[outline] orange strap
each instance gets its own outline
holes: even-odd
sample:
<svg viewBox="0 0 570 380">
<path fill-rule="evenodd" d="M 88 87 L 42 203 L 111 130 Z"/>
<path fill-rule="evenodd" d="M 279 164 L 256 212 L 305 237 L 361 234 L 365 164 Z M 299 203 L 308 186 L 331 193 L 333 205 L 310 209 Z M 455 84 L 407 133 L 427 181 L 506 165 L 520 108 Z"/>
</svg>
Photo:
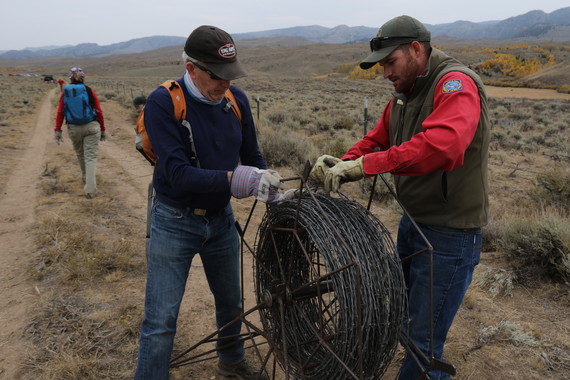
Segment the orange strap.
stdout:
<svg viewBox="0 0 570 380">
<path fill-rule="evenodd" d="M 241 125 L 242 116 L 241 112 L 237 104 L 237 102 L 233 94 L 229 88 L 225 93 L 225 97 L 228 102 L 231 102 L 232 106 L 232 110 L 240 122 Z"/>
<path fill-rule="evenodd" d="M 168 80 L 160 85 L 167 89 L 172 99 L 173 104 L 174 108 L 174 113 L 178 120 L 184 120 L 186 116 L 186 107 L 184 95 L 183 90 L 175 80 Z"/>
<path fill-rule="evenodd" d="M 186 107 L 183 90 L 178 83 L 174 80 L 168 80 L 160 85 L 166 88 L 171 96 L 174 108 L 174 113 L 176 117 L 180 120 L 184 120 L 186 116 Z M 241 124 L 242 116 L 241 111 L 233 94 L 229 88 L 224 96 L 228 102 L 231 102 L 231 108 Z"/>
</svg>

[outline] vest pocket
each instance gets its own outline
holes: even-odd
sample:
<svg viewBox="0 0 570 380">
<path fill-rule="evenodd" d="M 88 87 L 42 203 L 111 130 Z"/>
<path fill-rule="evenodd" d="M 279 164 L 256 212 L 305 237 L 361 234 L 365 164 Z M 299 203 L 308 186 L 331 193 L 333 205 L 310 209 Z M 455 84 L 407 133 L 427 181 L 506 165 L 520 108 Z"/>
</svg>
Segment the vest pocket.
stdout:
<svg viewBox="0 0 570 380">
<path fill-rule="evenodd" d="M 441 178 L 441 191 L 443 198 L 447 203 L 448 200 L 448 189 L 447 176 L 447 172 L 443 172 Z"/>
</svg>

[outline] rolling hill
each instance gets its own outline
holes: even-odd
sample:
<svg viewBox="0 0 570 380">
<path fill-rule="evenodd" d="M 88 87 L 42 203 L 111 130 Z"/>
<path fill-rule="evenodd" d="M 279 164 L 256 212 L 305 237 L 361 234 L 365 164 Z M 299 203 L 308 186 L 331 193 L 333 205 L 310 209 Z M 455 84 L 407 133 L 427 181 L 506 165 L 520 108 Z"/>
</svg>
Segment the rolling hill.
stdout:
<svg viewBox="0 0 570 380">
<path fill-rule="evenodd" d="M 525 14 L 498 21 L 489 21 L 476 23 L 467 21 L 457 21 L 453 23 L 433 25 L 426 25 L 434 38 L 443 36 L 467 39 L 481 39 L 500 40 L 521 38 L 559 42 L 570 41 L 570 6 L 548 13 L 538 10 L 532 11 Z M 245 33 L 233 34 L 234 39 L 242 44 L 253 44 L 247 41 L 254 40 L 258 43 L 283 46 L 295 46 L 315 43 L 330 44 L 348 44 L 366 42 L 376 34 L 378 27 L 340 25 L 333 28 L 328 28 L 316 25 L 312 25 Z M 93 43 L 84 43 L 79 45 L 54 48 L 43 48 L 15 50 L 0 53 L 0 60 L 11 59 L 26 59 L 42 57 L 92 57 L 143 52 L 169 46 L 183 46 L 186 37 L 176 36 L 151 36 L 103 46 Z"/>
</svg>

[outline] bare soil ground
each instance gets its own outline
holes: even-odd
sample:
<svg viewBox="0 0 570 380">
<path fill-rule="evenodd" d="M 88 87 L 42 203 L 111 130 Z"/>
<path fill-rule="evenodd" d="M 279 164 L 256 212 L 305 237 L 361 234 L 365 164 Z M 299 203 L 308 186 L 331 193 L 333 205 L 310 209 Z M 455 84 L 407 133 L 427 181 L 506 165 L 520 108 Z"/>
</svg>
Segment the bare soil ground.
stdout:
<svg viewBox="0 0 570 380">
<path fill-rule="evenodd" d="M 82 187 L 79 171 L 67 135 L 61 147 L 53 142 L 54 88 L 21 128 L 26 136 L 24 146 L 14 151 L 13 165 L 2 175 L 5 179 L 0 187 L 0 280 L 0 379 L 28 379 L 26 374 L 34 363 L 29 362 L 31 346 L 26 331 L 36 316 L 37 310 L 51 290 L 48 283 L 39 282 L 33 270 L 37 255 L 33 232 L 41 218 L 62 212 L 67 204 L 48 199 L 42 188 L 42 173 L 55 166 L 65 173 L 66 197 L 82 198 Z M 447 359 L 458 368 L 458 379 L 570 379 L 570 296 L 566 287 L 549 284 L 540 284 L 533 288 L 516 287 L 510 296 L 500 295 L 493 297 L 485 287 L 474 282 L 456 319 L 447 344 Z M 109 130 L 109 139 L 100 145 L 100 158 L 98 166 L 99 196 L 92 200 L 83 199 L 85 209 L 119 203 L 124 211 L 124 221 L 106 238 L 119 241 L 128 235 L 141 236 L 135 248 L 137 268 L 144 269 L 144 231 L 147 187 L 152 170 L 132 148 L 132 122 L 122 107 L 113 102 L 107 102 L 103 104 Z M 186 332 L 176 342 L 178 352 L 201 339 L 215 329 L 212 315 L 213 303 L 198 261 L 194 265 L 180 317 L 179 329 Z M 82 290 L 83 295 L 103 298 L 110 303 L 121 302 L 131 307 L 132 318 L 141 320 L 144 295 L 144 270 L 140 270 L 132 275 L 110 277 L 94 283 L 89 291 Z M 214 379 L 214 361 L 207 362 L 172 370 L 173 379 Z M 508 177 L 509 165 L 493 168 L 492 178 L 509 178 L 508 182 L 498 181 L 492 186 L 511 186 L 515 189 L 523 188 L 530 179 L 524 175 Z M 501 254 L 485 252 L 478 270 L 479 275 L 489 268 L 497 270 L 506 266 Z M 245 257 L 246 309 L 254 304 L 251 265 L 251 258 Z M 244 223 L 251 208 L 251 200 L 233 202 L 237 217 Z M 538 345 L 513 340 L 506 323 L 518 326 L 516 330 Z M 545 96 L 543 92 L 530 94 L 522 89 L 505 89 L 506 96 Z M 400 350 L 385 378 L 393 378 L 403 354 Z M 262 213 L 256 211 L 247 239 L 252 240 Z M 130 347 L 125 362 L 134 369 L 137 348 Z M 487 328 L 496 328 L 493 338 L 482 339 L 482 332 Z M 129 378 L 133 375 L 127 371 L 108 378 Z M 534 165 L 548 165 L 547 161 L 536 160 Z M 497 88 L 490 96 L 501 96 Z M 396 218 L 387 218 L 391 224 Z"/>
</svg>

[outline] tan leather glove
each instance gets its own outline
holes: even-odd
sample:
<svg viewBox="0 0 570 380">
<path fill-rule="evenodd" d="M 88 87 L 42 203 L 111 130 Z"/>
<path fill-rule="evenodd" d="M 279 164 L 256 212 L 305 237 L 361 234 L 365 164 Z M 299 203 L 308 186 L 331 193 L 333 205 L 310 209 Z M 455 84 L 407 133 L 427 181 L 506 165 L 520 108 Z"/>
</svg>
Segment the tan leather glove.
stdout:
<svg viewBox="0 0 570 380">
<path fill-rule="evenodd" d="M 343 161 L 342 160 L 333 156 L 327 155 L 321 155 L 317 160 L 312 169 L 310 173 L 308 178 L 309 182 L 316 184 L 324 184 L 326 172 L 338 163 Z"/>
<path fill-rule="evenodd" d="M 364 177 L 363 166 L 363 156 L 353 161 L 343 161 L 338 163 L 333 167 L 329 169 L 326 175 L 324 185 L 326 191 L 331 192 L 329 191 L 337 192 L 343 183 L 355 181 L 362 179 Z"/>
</svg>

